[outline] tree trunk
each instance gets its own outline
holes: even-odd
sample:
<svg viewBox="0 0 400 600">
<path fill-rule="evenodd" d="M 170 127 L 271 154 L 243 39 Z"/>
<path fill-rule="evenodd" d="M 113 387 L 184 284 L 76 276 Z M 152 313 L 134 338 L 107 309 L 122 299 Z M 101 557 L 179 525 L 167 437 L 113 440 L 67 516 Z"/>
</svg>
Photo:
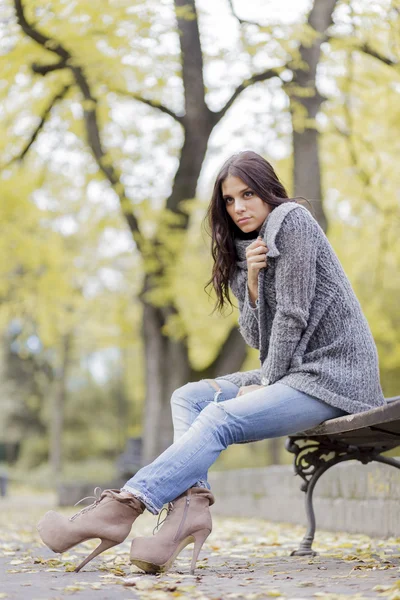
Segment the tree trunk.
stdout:
<svg viewBox="0 0 400 600">
<path fill-rule="evenodd" d="M 163 451 L 172 442 L 172 426 L 170 406 L 170 401 L 173 391 L 190 380 L 191 368 L 189 364 L 186 344 L 181 341 L 175 341 L 163 335 L 161 331 L 165 321 L 165 308 L 159 308 L 143 302 L 143 321 L 142 330 L 145 352 L 146 396 L 143 432 L 143 463 L 146 464 L 151 461 Z"/>
<path fill-rule="evenodd" d="M 51 470 L 54 481 L 58 480 L 62 472 L 63 464 L 62 439 L 63 435 L 64 413 L 67 390 L 67 373 L 70 360 L 71 338 L 69 333 L 62 338 L 61 351 L 61 358 L 59 370 L 54 382 L 54 392 L 51 410 L 50 431 L 50 460 Z"/>
<path fill-rule="evenodd" d="M 294 196 L 303 196 L 310 200 L 312 205 L 315 217 L 323 229 L 327 231 L 327 223 L 321 200 L 322 196 L 320 164 L 318 146 L 318 133 L 316 129 L 305 129 L 304 133 L 293 131 L 294 174 Z"/>
<path fill-rule="evenodd" d="M 202 372 L 195 372 L 190 366 L 186 341 L 175 341 L 166 337 L 161 330 L 168 316 L 176 311 L 173 306 L 159 308 L 151 305 L 143 299 L 144 292 L 151 287 L 151 279 L 147 275 L 141 295 L 143 307 L 143 321 L 142 330 L 145 352 L 145 382 L 146 390 L 143 435 L 143 464 L 147 464 L 162 452 L 172 442 L 173 434 L 170 410 L 170 401 L 173 391 L 188 382 L 239 370 L 245 358 L 246 346 L 238 331 L 233 329 L 219 355 L 211 365 Z M 198 128 L 195 122 L 187 131 L 182 152 L 182 158 L 176 175 L 172 193 L 167 203 L 179 213 L 179 199 L 188 199 L 195 196 L 197 183 L 206 151 L 208 139 L 212 129 L 210 122 Z"/>
<path fill-rule="evenodd" d="M 195 373 L 190 366 L 186 341 L 169 340 L 161 331 L 168 315 L 175 312 L 173 305 L 160 308 L 150 305 L 143 297 L 144 292 L 151 287 L 151 278 L 146 276 L 141 296 L 143 305 L 143 334 L 146 362 L 146 392 L 143 437 L 143 463 L 146 464 L 163 451 L 172 441 L 172 425 L 170 411 L 170 399 L 174 390 L 191 380 L 197 380 L 203 377 L 203 373 Z M 180 201 L 195 198 L 197 184 L 207 148 L 209 138 L 216 123 L 215 114 L 208 109 L 205 100 L 205 90 L 203 76 L 203 63 L 195 4 L 195 0 L 175 0 L 179 36 L 181 51 L 182 76 L 185 96 L 185 115 L 182 121 L 184 129 L 184 139 L 179 166 L 175 176 L 171 194 L 166 203 L 166 208 L 184 217 L 181 227 L 186 229 L 188 224 L 188 215 L 180 211 Z M 244 358 L 244 341 L 235 337 L 239 350 L 229 348 L 221 353 L 225 355 L 232 351 L 232 362 L 233 370 L 239 370 Z M 221 359 L 217 358 L 214 364 L 207 369 L 210 377 L 222 374 L 215 371 L 221 366 Z M 189 8 L 192 18 L 182 18 L 182 7 Z"/>
<path fill-rule="evenodd" d="M 144 465 L 150 462 L 169 446 L 172 441 L 172 425 L 170 405 L 170 400 L 173 392 L 180 387 L 190 381 L 198 381 L 205 378 L 212 378 L 225 373 L 238 371 L 243 364 L 247 351 L 246 346 L 239 332 L 236 328 L 231 331 L 214 362 L 203 371 L 196 371 L 190 366 L 186 341 L 175 341 L 163 335 L 161 330 L 171 309 L 157 308 L 143 301 L 143 320 L 142 331 L 145 351 L 146 397 L 143 432 L 143 442 L 142 461 Z"/>
<path fill-rule="evenodd" d="M 163 335 L 161 330 L 166 321 L 167 316 L 176 312 L 172 306 L 165 306 L 161 308 L 151 305 L 143 299 L 144 292 L 151 287 L 151 278 L 146 276 L 142 292 L 143 316 L 142 332 L 145 351 L 145 384 L 146 390 L 143 435 L 143 463 L 147 464 L 162 452 L 172 441 L 172 424 L 170 410 L 170 399 L 174 390 L 189 382 L 192 372 L 189 362 L 187 344 L 182 341 L 175 341 Z M 191 130 L 186 132 L 184 144 L 182 150 L 182 158 L 177 171 L 171 195 L 167 202 L 167 206 L 176 213 L 180 213 L 179 201 L 195 197 L 197 183 L 207 146 L 208 138 L 211 132 L 203 127 L 196 127 L 196 133 L 191 136 Z"/>
<path fill-rule="evenodd" d="M 296 111 L 296 105 L 300 104 L 305 113 L 304 125 L 300 127 L 293 126 L 294 185 L 294 196 L 303 196 L 312 201 L 315 217 L 325 232 L 327 228 L 327 220 L 323 209 L 319 147 L 319 135 L 315 123 L 316 116 L 324 99 L 317 90 L 316 81 L 317 69 L 321 53 L 321 44 L 325 38 L 327 29 L 332 24 L 332 15 L 338 0 L 315 0 L 308 19 L 308 23 L 318 34 L 312 46 L 300 45 L 300 56 L 308 68 L 293 69 L 293 84 L 309 91 L 310 95 L 290 95 L 292 116 Z"/>
<path fill-rule="evenodd" d="M 269 441 L 269 450 L 271 463 L 272 465 L 276 465 L 280 464 L 280 454 L 281 444 L 282 446 L 281 438 L 271 438 Z"/>
<path fill-rule="evenodd" d="M 311 46 L 300 45 L 300 54 L 303 62 L 307 65 L 307 69 L 293 69 L 293 82 L 296 86 L 309 90 L 310 95 L 303 95 L 289 94 L 293 126 L 292 130 L 293 158 L 293 178 L 294 196 L 303 196 L 311 201 L 314 216 L 324 231 L 327 232 L 327 220 L 323 209 L 319 144 L 319 134 L 315 124 L 315 120 L 324 99 L 319 93 L 316 84 L 317 69 L 321 53 L 321 44 L 325 37 L 326 31 L 332 22 L 332 15 L 338 0 L 314 0 L 314 4 L 309 14 L 308 23 L 319 35 Z M 269 446 L 272 464 L 279 464 L 281 443 L 278 437 L 270 440 Z M 296 104 L 300 104 L 305 113 L 303 126 L 296 128 L 295 123 Z"/>
</svg>

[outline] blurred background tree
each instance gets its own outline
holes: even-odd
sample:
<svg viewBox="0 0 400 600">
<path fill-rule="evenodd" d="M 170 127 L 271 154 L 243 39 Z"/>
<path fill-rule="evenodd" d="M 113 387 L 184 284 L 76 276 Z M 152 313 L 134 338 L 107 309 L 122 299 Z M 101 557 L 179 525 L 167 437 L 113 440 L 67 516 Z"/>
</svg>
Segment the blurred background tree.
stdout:
<svg viewBox="0 0 400 600">
<path fill-rule="evenodd" d="M 2 0 L 1 47 L 2 54 L 0 159 L 2 192 L 1 245 L 3 361 L 4 410 L 1 417 L 4 436 L 23 439 L 21 460 L 28 468 L 50 458 L 54 473 L 60 473 L 63 453 L 66 460 L 83 460 L 94 454 L 111 459 L 121 450 L 127 435 L 143 434 L 145 463 L 156 455 L 172 440 L 169 401 L 172 391 L 188 381 L 258 366 L 257 353 L 246 348 L 236 328 L 237 310 L 223 318 L 210 314 L 212 304 L 203 290 L 211 269 L 209 242 L 201 228 L 215 171 L 233 151 L 251 147 L 273 161 L 291 194 L 306 196 L 340 257 L 364 309 L 378 345 L 384 391 L 389 396 L 399 389 L 400 340 L 396 299 L 399 291 L 399 176 L 395 158 L 399 143 L 399 2 L 318 0 L 300 3 L 271 3 L 191 0 L 98 3 L 31 0 Z M 251 463 L 264 460 L 265 443 L 254 448 L 229 449 L 235 464 L 242 464 L 247 451 Z M 270 443 L 271 462 L 282 460 L 282 443 Z"/>
</svg>

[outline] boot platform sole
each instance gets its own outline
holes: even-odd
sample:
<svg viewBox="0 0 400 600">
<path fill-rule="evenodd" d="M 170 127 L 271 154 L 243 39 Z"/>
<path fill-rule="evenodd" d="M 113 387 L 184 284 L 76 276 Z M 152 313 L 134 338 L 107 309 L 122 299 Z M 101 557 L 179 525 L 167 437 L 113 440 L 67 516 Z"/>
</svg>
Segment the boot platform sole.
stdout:
<svg viewBox="0 0 400 600">
<path fill-rule="evenodd" d="M 194 543 L 193 553 L 191 565 L 191 574 L 194 574 L 194 571 L 199 553 L 204 542 L 210 533 L 210 530 L 203 530 L 195 533 L 197 534 L 190 535 L 183 539 L 176 548 L 169 559 L 164 563 L 160 565 L 152 562 L 130 556 L 130 562 L 134 564 L 145 572 L 151 574 L 163 573 L 167 571 L 184 548 L 191 543 Z"/>
</svg>

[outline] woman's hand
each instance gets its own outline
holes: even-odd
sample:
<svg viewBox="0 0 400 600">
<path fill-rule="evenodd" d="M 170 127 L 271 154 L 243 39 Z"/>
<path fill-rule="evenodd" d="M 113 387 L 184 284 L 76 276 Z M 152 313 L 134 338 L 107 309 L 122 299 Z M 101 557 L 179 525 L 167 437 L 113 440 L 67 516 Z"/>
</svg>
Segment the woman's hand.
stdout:
<svg viewBox="0 0 400 600">
<path fill-rule="evenodd" d="M 261 237 L 259 237 L 246 248 L 246 258 L 248 270 L 248 286 L 252 302 L 255 303 L 258 297 L 258 275 L 261 268 L 265 268 L 267 265 L 267 259 L 266 255 L 268 251 L 268 247 Z"/>
<path fill-rule="evenodd" d="M 259 389 L 264 388 L 267 386 L 259 385 L 248 385 L 250 386 L 246 386 L 240 387 L 237 397 L 240 396 L 241 396 L 256 390 Z"/>
</svg>

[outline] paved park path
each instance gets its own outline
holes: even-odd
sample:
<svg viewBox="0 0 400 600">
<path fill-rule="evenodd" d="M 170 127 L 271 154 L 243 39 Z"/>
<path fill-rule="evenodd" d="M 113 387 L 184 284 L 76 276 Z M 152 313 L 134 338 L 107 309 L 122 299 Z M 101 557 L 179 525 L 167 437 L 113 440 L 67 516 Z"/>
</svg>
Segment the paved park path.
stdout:
<svg viewBox="0 0 400 600">
<path fill-rule="evenodd" d="M 74 597 L 84 600 L 118 600 L 122 599 L 159 600 L 187 599 L 212 600 L 280 598 L 290 600 L 304 599 L 347 600 L 370 598 L 385 600 L 400 600 L 400 538 L 383 540 L 372 539 L 367 536 L 321 532 L 317 534 L 315 548 L 320 554 L 315 557 L 290 557 L 290 551 L 296 548 L 304 533 L 304 528 L 285 524 L 270 523 L 260 519 L 214 518 L 214 531 L 203 547 L 195 576 L 189 575 L 191 546 L 185 549 L 169 573 L 159 576 L 144 575 L 128 562 L 129 540 L 97 558 L 78 574 L 73 572 L 73 566 L 95 546 L 96 542 L 90 541 L 60 556 L 53 553 L 42 544 L 36 533 L 35 525 L 39 517 L 54 504 L 52 495 L 22 495 L 0 500 L 0 599 L 57 600 Z M 157 519 L 147 513 L 135 524 L 131 535 L 150 535 Z M 71 515 L 77 509 L 63 509 L 64 514 Z"/>
</svg>

